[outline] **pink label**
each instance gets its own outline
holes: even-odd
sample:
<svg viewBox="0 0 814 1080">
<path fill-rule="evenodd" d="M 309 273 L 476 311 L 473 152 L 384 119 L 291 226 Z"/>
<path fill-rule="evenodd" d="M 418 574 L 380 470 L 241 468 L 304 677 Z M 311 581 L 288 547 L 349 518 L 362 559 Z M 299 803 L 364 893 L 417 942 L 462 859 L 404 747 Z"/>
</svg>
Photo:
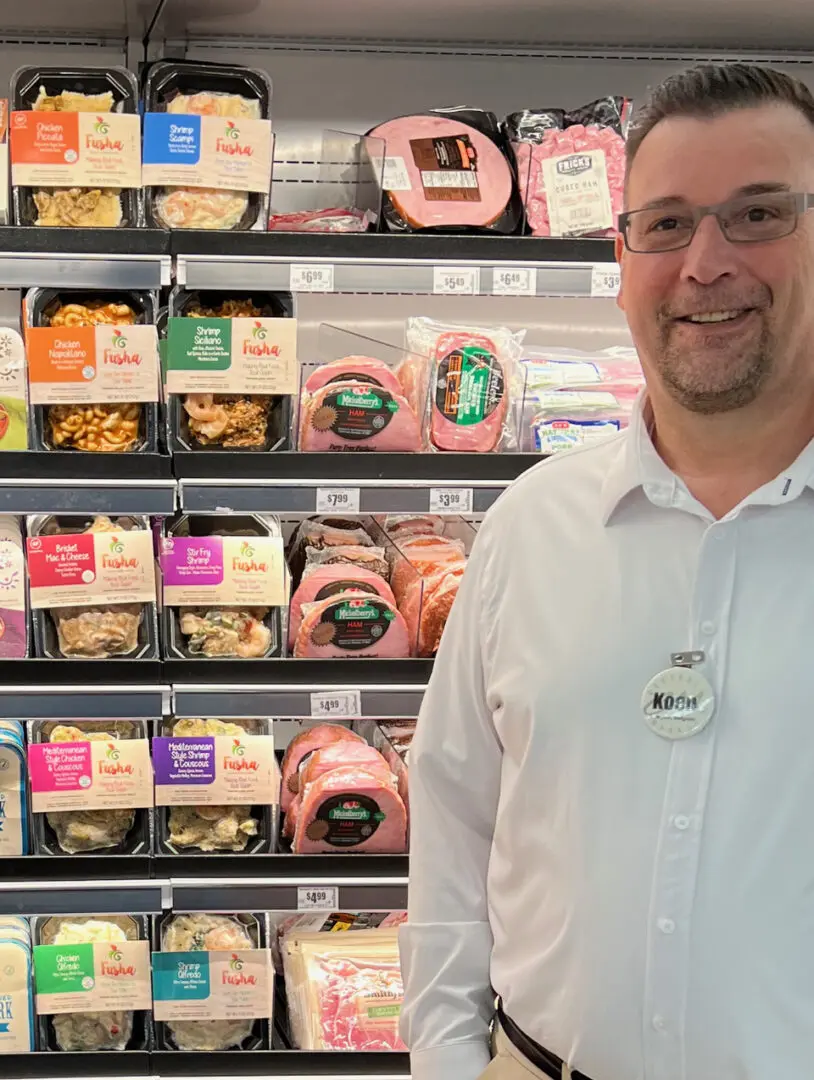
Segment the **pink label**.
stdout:
<svg viewBox="0 0 814 1080">
<path fill-rule="evenodd" d="M 91 785 L 91 743 L 33 744 L 29 746 L 28 762 L 32 793 L 74 792 L 88 789 Z"/>
<path fill-rule="evenodd" d="M 147 739 L 121 740 L 112 739 L 29 745 L 28 759 L 32 798 L 32 810 L 36 813 L 65 810 L 92 809 L 126 809 L 150 807 L 154 805 L 152 770 Z"/>
</svg>

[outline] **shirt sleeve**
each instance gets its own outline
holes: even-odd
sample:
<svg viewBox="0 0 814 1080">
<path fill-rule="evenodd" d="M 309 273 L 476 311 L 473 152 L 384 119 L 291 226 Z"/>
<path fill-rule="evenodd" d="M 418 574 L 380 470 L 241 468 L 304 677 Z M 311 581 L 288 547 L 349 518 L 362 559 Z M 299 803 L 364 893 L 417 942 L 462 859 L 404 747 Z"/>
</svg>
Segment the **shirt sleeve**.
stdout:
<svg viewBox="0 0 814 1080">
<path fill-rule="evenodd" d="M 490 575 L 489 542 L 486 523 L 479 534 L 442 640 L 410 753 L 411 848 L 408 922 L 401 930 L 401 953 L 406 992 L 401 1024 L 402 1037 L 411 1050 L 412 1080 L 476 1080 L 489 1063 L 489 1026 L 494 1010 L 494 995 L 490 986 L 491 935 L 486 898 L 487 873 L 500 788 L 501 750 L 486 698 L 483 629 L 489 616 L 484 604 L 484 586 Z"/>
</svg>

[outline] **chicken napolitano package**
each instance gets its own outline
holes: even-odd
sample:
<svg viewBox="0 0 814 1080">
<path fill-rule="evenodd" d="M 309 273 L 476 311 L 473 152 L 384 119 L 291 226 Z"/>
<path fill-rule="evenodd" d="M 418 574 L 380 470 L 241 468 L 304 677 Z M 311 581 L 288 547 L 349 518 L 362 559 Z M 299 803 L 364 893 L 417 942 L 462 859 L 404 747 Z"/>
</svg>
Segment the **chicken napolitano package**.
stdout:
<svg viewBox="0 0 814 1080">
<path fill-rule="evenodd" d="M 216 719 L 191 718 L 165 721 L 160 736 L 153 739 L 153 759 L 158 825 L 158 842 L 161 850 L 175 854 L 207 852 L 265 852 L 273 850 L 276 836 L 280 790 L 280 776 L 274 753 L 274 741 L 269 721 L 256 720 L 224 721 Z"/>
<path fill-rule="evenodd" d="M 74 915 L 61 917 L 35 917 L 32 921 L 34 944 L 33 951 L 36 1001 L 42 1050 L 71 1052 L 146 1050 L 151 1046 L 150 1025 L 151 990 L 150 983 L 150 949 L 146 918 L 128 915 Z"/>
<path fill-rule="evenodd" d="M 153 1013 L 156 1024 L 156 1039 L 159 1049 L 204 1052 L 268 1049 L 270 1024 L 273 1014 L 273 970 L 265 914 L 166 914 L 155 920 L 153 932 Z"/>
</svg>

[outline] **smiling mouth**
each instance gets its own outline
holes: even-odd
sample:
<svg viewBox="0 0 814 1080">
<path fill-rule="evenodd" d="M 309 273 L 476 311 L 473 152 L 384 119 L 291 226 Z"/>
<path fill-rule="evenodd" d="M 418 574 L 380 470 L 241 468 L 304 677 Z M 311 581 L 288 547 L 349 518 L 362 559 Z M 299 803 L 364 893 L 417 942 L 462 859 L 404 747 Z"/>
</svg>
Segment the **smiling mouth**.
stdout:
<svg viewBox="0 0 814 1080">
<path fill-rule="evenodd" d="M 679 318 L 675 321 L 699 325 L 730 323 L 742 319 L 752 313 L 756 309 L 750 308 L 731 309 L 690 314 Z"/>
</svg>

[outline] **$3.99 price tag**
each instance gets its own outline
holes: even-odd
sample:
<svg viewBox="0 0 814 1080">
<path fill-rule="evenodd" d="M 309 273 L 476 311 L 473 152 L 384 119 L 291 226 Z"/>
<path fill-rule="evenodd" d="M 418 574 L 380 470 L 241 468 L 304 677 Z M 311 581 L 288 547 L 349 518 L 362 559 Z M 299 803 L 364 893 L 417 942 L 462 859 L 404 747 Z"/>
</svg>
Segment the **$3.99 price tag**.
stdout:
<svg viewBox="0 0 814 1080">
<path fill-rule="evenodd" d="M 299 886 L 297 890 L 297 910 L 302 911 L 310 910 L 333 911 L 339 908 L 338 886 Z"/>
<path fill-rule="evenodd" d="M 617 297 L 621 281 L 621 272 L 618 264 L 610 263 L 608 264 L 596 264 L 592 266 L 591 281 L 591 297 Z"/>
<path fill-rule="evenodd" d="M 435 267 L 433 273 L 433 293 L 437 295 L 477 295 L 480 291 L 480 267 Z"/>
<path fill-rule="evenodd" d="M 310 698 L 311 714 L 312 718 L 360 718 L 362 714 L 361 709 L 361 694 L 359 690 L 341 690 L 343 691 L 321 692 L 311 693 Z"/>
<path fill-rule="evenodd" d="M 453 488 L 430 488 L 429 512 L 433 514 L 440 513 L 456 513 L 463 514 L 472 513 L 473 499 L 473 492 L 471 488 L 457 487 Z"/>
<path fill-rule="evenodd" d="M 501 267 L 495 266 L 493 270 L 493 282 L 492 293 L 496 296 L 536 296 L 537 286 L 537 270 L 533 268 Z"/>
<path fill-rule="evenodd" d="M 316 496 L 316 513 L 329 513 L 340 511 L 351 513 L 359 513 L 360 499 L 360 490 L 356 488 L 318 488 Z"/>
<path fill-rule="evenodd" d="M 290 268 L 290 292 L 334 292 L 334 266 L 330 264 L 292 264 Z"/>
</svg>

